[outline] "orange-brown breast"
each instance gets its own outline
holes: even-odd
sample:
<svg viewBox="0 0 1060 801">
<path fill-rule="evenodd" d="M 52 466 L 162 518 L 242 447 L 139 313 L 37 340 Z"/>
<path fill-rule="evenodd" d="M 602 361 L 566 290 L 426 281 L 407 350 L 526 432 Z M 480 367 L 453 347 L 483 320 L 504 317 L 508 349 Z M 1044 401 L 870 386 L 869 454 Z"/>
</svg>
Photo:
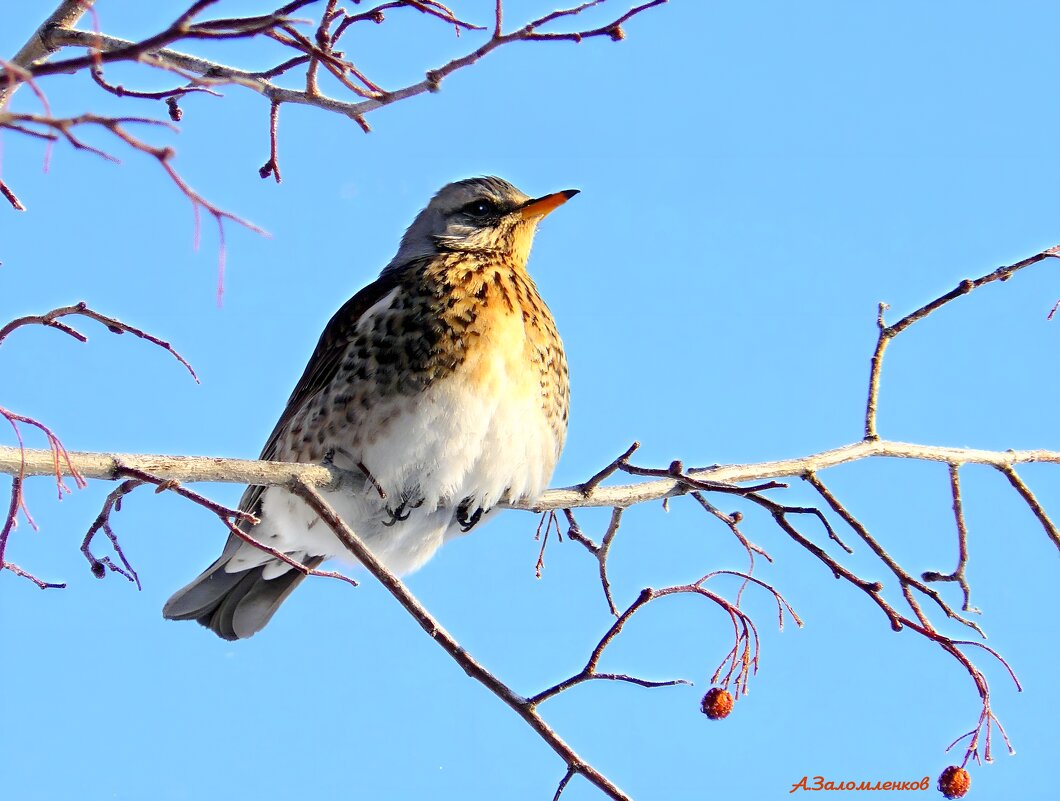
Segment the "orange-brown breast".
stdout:
<svg viewBox="0 0 1060 801">
<path fill-rule="evenodd" d="M 529 275 L 520 267 L 498 261 L 477 261 L 474 269 L 467 269 L 467 260 L 459 260 L 459 267 L 451 262 L 439 277 L 449 288 L 441 317 L 445 325 L 460 339 L 461 365 L 458 374 L 478 391 L 491 394 L 510 393 L 520 397 L 537 396 L 543 414 L 557 436 L 557 447 L 561 446 L 565 435 L 569 398 L 569 385 L 566 361 L 553 318 Z"/>
</svg>

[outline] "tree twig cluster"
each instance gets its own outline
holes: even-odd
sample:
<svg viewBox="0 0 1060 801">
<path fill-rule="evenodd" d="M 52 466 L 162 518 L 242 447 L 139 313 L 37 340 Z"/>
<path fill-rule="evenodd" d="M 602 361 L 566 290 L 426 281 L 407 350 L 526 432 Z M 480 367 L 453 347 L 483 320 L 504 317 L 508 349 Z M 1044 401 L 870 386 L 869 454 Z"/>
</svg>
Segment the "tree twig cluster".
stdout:
<svg viewBox="0 0 1060 801">
<path fill-rule="evenodd" d="M 595 0 L 545 14 L 508 31 L 502 30 L 503 0 L 495 0 L 492 29 L 464 20 L 439 0 L 389 0 L 368 8 L 345 9 L 337 0 L 294 0 L 257 16 L 202 19 L 219 0 L 195 0 L 163 30 L 138 40 L 124 39 L 101 31 L 93 0 L 63 0 L 10 61 L 0 60 L 0 132 L 8 131 L 52 143 L 62 140 L 75 148 L 117 162 L 110 152 L 87 144 L 76 131 L 93 126 L 105 130 L 115 142 L 154 158 L 177 188 L 188 198 L 197 217 L 201 210 L 212 216 L 218 225 L 223 269 L 223 223 L 228 220 L 258 231 L 250 222 L 213 204 L 189 186 L 173 166 L 174 150 L 169 146 L 153 144 L 129 131 L 132 125 L 171 128 L 184 117 L 180 101 L 191 92 L 220 97 L 219 87 L 238 86 L 260 94 L 269 102 L 269 155 L 260 170 L 261 178 L 281 179 L 278 138 L 280 108 L 285 104 L 308 105 L 349 118 L 367 133 L 370 129 L 365 116 L 391 104 L 440 89 L 443 79 L 473 65 L 497 48 L 517 42 L 576 42 L 602 37 L 617 41 L 626 37 L 622 26 L 634 17 L 668 0 L 653 0 L 631 7 L 603 25 L 555 31 L 555 27 L 609 1 Z M 344 49 L 344 36 L 356 27 L 379 25 L 404 12 L 415 12 L 437 21 L 440 27 L 486 39 L 463 55 L 423 71 L 424 78 L 401 87 L 387 88 L 371 78 Z M 43 78 L 84 72 L 100 90 L 117 97 L 164 103 L 165 119 L 138 115 L 104 116 L 88 112 L 67 118 L 53 115 L 39 83 Z M 251 39 L 267 40 L 278 48 L 274 64 L 258 69 L 248 69 L 207 59 L 174 48 L 200 42 Z M 136 90 L 106 79 L 108 65 L 129 62 L 172 76 L 174 85 L 160 90 Z M 14 92 L 25 84 L 35 94 L 41 108 L 35 113 L 14 113 L 7 108 Z M 0 193 L 15 210 L 26 208 L 16 193 L 0 176 Z M 94 22 L 91 31 L 74 27 L 87 12 Z M 328 95 L 320 80 L 325 74 L 338 94 Z M 322 6 L 313 19 L 295 16 Z M 83 50 L 82 54 L 55 58 L 68 50 Z"/>
</svg>

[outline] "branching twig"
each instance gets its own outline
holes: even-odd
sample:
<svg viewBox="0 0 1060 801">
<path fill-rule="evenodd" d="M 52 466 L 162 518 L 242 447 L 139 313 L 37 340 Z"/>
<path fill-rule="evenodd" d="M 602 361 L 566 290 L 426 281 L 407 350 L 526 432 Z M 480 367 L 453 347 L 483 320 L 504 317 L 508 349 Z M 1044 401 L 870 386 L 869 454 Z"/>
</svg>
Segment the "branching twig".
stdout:
<svg viewBox="0 0 1060 801">
<path fill-rule="evenodd" d="M 357 587 L 357 581 L 337 571 L 327 571 L 309 567 L 285 553 L 254 538 L 241 524 L 253 524 L 259 521 L 249 513 L 223 506 L 181 485 L 176 481 L 158 477 L 142 470 L 120 464 L 116 465 L 114 478 L 128 478 L 116 490 L 109 494 L 99 514 L 87 533 L 82 546 L 82 551 L 88 560 L 93 574 L 98 578 L 103 578 L 108 568 L 123 575 L 140 586 L 139 579 L 122 552 L 116 536 L 110 526 L 110 515 L 115 511 L 119 511 L 122 498 L 140 486 L 153 485 L 156 492 L 170 491 L 213 513 L 226 527 L 234 535 L 305 575 L 336 579 Z M 106 533 L 125 568 L 116 567 L 108 558 L 98 559 L 90 552 L 90 541 L 100 529 Z"/>
<path fill-rule="evenodd" d="M 884 323 L 884 313 L 888 306 L 880 303 L 877 321 L 878 338 L 871 362 L 864 431 L 866 439 L 878 437 L 876 418 L 883 357 L 889 342 L 906 329 L 944 305 L 988 283 L 1007 280 L 1016 272 L 1046 259 L 1060 256 L 1060 244 L 1027 258 L 1006 266 L 1001 267 L 976 279 L 965 279 L 953 289 L 910 313 L 891 326 Z"/>
<path fill-rule="evenodd" d="M 736 512 L 730 515 L 723 512 L 708 501 L 700 491 L 693 491 L 690 495 L 709 513 L 723 522 L 730 530 L 747 552 L 749 560 L 748 572 L 753 572 L 754 568 L 755 553 L 763 556 L 768 562 L 774 561 L 767 552 L 757 545 L 746 538 L 739 529 L 738 525 L 742 520 L 742 513 Z"/>
<path fill-rule="evenodd" d="M 964 515 L 959 478 L 959 467 L 955 465 L 949 465 L 951 492 L 958 536 L 958 564 L 952 573 L 944 574 L 934 571 L 927 571 L 922 574 L 922 579 L 926 582 L 957 582 L 963 593 L 963 610 L 976 613 L 981 612 L 970 605 L 970 588 L 966 576 L 966 569 L 968 558 L 967 535 L 967 529 Z"/>
<path fill-rule="evenodd" d="M 897 578 L 904 592 L 908 588 L 913 588 L 932 599 L 941 610 L 949 617 L 976 631 L 981 636 L 985 636 L 979 625 L 958 613 L 944 601 L 938 592 L 914 577 L 897 562 L 868 531 L 866 527 L 835 497 L 814 472 L 810 471 L 804 475 L 805 480 L 813 486 L 828 504 L 858 535 Z M 918 606 L 911 604 L 922 624 L 928 626 L 929 624 Z M 971 611 L 965 604 L 965 611 Z M 963 525 L 963 518 L 958 519 Z M 957 469 L 951 466 L 951 471 Z"/>
<path fill-rule="evenodd" d="M 585 547 L 597 560 L 601 585 L 610 612 L 615 618 L 619 616 L 612 594 L 607 568 L 607 564 L 610 548 L 621 523 L 623 507 L 614 507 L 609 525 L 599 545 L 582 532 L 573 515 L 572 510 L 568 508 L 563 510 L 568 522 L 568 538 L 577 542 Z"/>
<path fill-rule="evenodd" d="M 671 592 L 674 588 L 659 590 L 644 588 L 635 601 L 618 616 L 593 649 L 584 667 L 577 673 L 549 687 L 526 699 L 527 706 L 532 710 L 545 701 L 561 693 L 587 681 L 602 680 L 626 682 L 649 688 L 655 688 L 690 683 L 685 680 L 650 681 L 624 674 L 600 673 L 597 669 L 599 662 L 608 646 L 613 642 L 636 613 L 650 602 Z"/>
<path fill-rule="evenodd" d="M 556 511 L 552 510 L 551 511 L 543 512 L 533 539 L 541 543 L 537 560 L 535 566 L 535 575 L 539 580 L 542 576 L 544 567 L 544 555 L 546 546 L 548 542 L 551 531 L 554 525 L 558 539 L 562 539 L 562 535 L 560 531 Z"/>
<path fill-rule="evenodd" d="M 58 118 L 43 114 L 7 114 L 0 116 L 0 129 L 14 125 L 38 127 L 64 140 L 76 149 L 88 152 L 110 161 L 119 162 L 116 157 L 105 151 L 84 142 L 74 131 L 83 126 L 101 127 L 132 149 L 154 158 L 172 182 L 191 204 L 194 218 L 194 245 L 198 247 L 200 210 L 204 210 L 213 217 L 217 225 L 219 241 L 218 301 L 223 293 L 224 266 L 226 257 L 224 223 L 229 220 L 265 237 L 267 232 L 245 219 L 216 205 L 190 186 L 171 163 L 176 152 L 170 147 L 152 145 L 130 132 L 125 126 L 131 124 L 170 127 L 170 123 L 144 117 L 106 117 L 88 113 L 74 117 Z"/>
<path fill-rule="evenodd" d="M 771 586 L 746 574 L 723 570 L 709 573 L 692 583 L 656 589 L 644 588 L 633 603 L 620 614 L 595 647 L 584 667 L 577 673 L 531 696 L 527 701 L 533 707 L 579 684 L 594 680 L 620 681 L 650 688 L 690 683 L 682 680 L 651 681 L 623 674 L 603 673 L 598 672 L 598 664 L 608 646 L 613 642 L 634 615 L 654 600 L 674 595 L 693 594 L 706 598 L 722 608 L 734 623 L 735 644 L 721 664 L 730 664 L 730 668 L 722 683 L 727 684 L 735 674 L 737 678 L 737 695 L 745 691 L 749 674 L 756 671 L 759 657 L 757 630 L 751 618 L 734 604 L 704 587 L 705 582 L 719 575 L 733 575 L 764 588 L 772 594 L 777 602 L 779 611 L 779 626 L 783 629 L 784 613 L 789 613 L 800 627 L 802 622 L 787 601 Z M 720 667 L 711 681 L 717 681 L 722 669 Z"/>
<path fill-rule="evenodd" d="M 640 446 L 639 442 L 634 441 L 627 450 L 608 465 L 598 472 L 585 482 L 579 485 L 578 488 L 584 496 L 588 497 L 600 484 L 604 480 L 612 475 L 621 468 L 621 466 L 628 463 L 628 459 Z"/>
<path fill-rule="evenodd" d="M 21 507 L 32 526 L 32 521 L 26 509 L 22 492 L 22 482 L 26 474 L 26 451 L 19 428 L 20 424 L 32 426 L 44 434 L 48 440 L 51 472 L 55 479 L 60 498 L 69 491 L 63 482 L 64 473 L 70 474 L 79 488 L 86 485 L 85 478 L 77 469 L 65 447 L 51 429 L 35 419 L 16 414 L 0 406 L 0 416 L 6 418 L 12 427 L 17 440 L 18 467 L 12 483 L 12 506 L 0 531 L 0 570 L 7 568 L 33 581 L 43 588 L 65 586 L 43 582 L 21 569 L 10 566 L 4 558 L 8 537 L 16 522 L 17 511 Z M 140 329 L 89 308 L 86 303 L 80 302 L 74 305 L 54 309 L 44 314 L 19 317 L 0 327 L 0 345 L 15 331 L 26 326 L 37 325 L 54 328 L 81 342 L 87 342 L 87 337 L 63 319 L 73 316 L 85 317 L 105 325 L 110 332 L 118 335 L 128 333 L 150 342 L 167 351 L 185 367 L 198 383 L 198 379 L 190 364 L 168 343 Z M 121 497 L 136 487 L 128 481 L 108 496 L 104 510 L 90 529 L 81 549 L 96 576 L 102 577 L 107 568 L 120 573 L 140 587 L 139 579 L 126 558 L 109 524 L 110 507 L 119 508 Z M 103 530 L 110 539 L 123 567 L 116 566 L 108 557 L 97 559 L 90 551 L 91 540 L 98 530 Z"/>
<path fill-rule="evenodd" d="M 10 535 L 17 525 L 18 514 L 20 510 L 31 527 L 37 529 L 25 502 L 23 485 L 27 472 L 26 451 L 20 425 L 29 425 L 44 434 L 49 446 L 48 451 L 35 451 L 41 455 L 47 454 L 51 468 L 50 473 L 55 479 L 59 498 L 70 491 L 63 481 L 63 474 L 67 471 L 79 488 L 85 486 L 85 480 L 72 462 L 63 444 L 50 428 L 37 420 L 0 407 L 0 416 L 7 420 L 17 441 L 17 448 L 11 449 L 16 457 L 13 469 L 8 471 L 12 476 L 9 509 L 0 528 L 0 572 L 7 570 L 21 577 L 27 578 L 42 589 L 65 587 L 65 584 L 45 582 L 6 559 L 6 551 Z"/>
<path fill-rule="evenodd" d="M 317 27 L 317 43 L 295 32 L 289 15 L 312 0 L 302 0 L 260 17 L 195 23 L 191 21 L 210 3 L 197 3 L 163 31 L 136 42 L 95 32 L 74 30 L 69 23 L 53 25 L 38 32 L 48 51 L 64 47 L 84 47 L 91 51 L 88 55 L 49 62 L 20 64 L 32 77 L 42 77 L 122 61 L 132 61 L 198 78 L 197 85 L 237 84 L 257 91 L 274 103 L 300 103 L 339 113 L 363 125 L 364 115 L 401 100 L 438 90 L 440 82 L 449 75 L 472 64 L 499 47 L 518 41 L 580 41 L 595 37 L 622 38 L 620 26 L 633 17 L 667 1 L 655 0 L 630 9 L 608 24 L 597 28 L 567 32 L 542 32 L 538 29 L 563 17 L 574 16 L 589 7 L 601 4 L 602 0 L 540 17 L 509 33 L 492 37 L 473 51 L 427 72 L 425 79 L 387 93 L 366 78 L 351 62 L 343 58 L 333 49 L 350 25 L 361 20 L 381 21 L 384 9 L 410 8 L 457 26 L 457 30 L 483 30 L 478 26 L 458 18 L 443 4 L 429 0 L 401 0 L 382 4 L 367 12 L 346 15 L 331 31 L 330 25 L 340 16 L 329 2 Z M 199 39 L 244 38 L 248 36 L 268 36 L 301 53 L 272 70 L 252 72 L 169 49 L 176 42 Z M 344 77 L 349 74 L 369 88 L 370 96 L 354 103 L 329 97 L 320 92 L 314 76 L 321 64 L 356 95 L 363 92 Z M 308 63 L 305 89 L 291 89 L 274 84 L 271 79 L 302 63 Z M 25 80 L 22 73 L 0 72 L 0 80 L 15 85 Z"/>
<path fill-rule="evenodd" d="M 66 316 L 80 316 L 93 320 L 107 327 L 108 331 L 117 335 L 128 333 L 156 345 L 169 353 L 188 370 L 194 380 L 199 384 L 199 379 L 188 361 L 174 349 L 170 343 L 152 335 L 141 329 L 91 309 L 86 302 L 82 301 L 72 305 L 54 309 L 41 315 L 29 315 L 14 319 L 0 328 L 0 345 L 14 330 L 29 325 L 40 325 L 57 329 L 83 343 L 87 341 L 87 337 L 66 323 L 60 320 Z"/>
<path fill-rule="evenodd" d="M 138 479 L 130 479 L 123 482 L 106 497 L 102 509 L 88 530 L 82 542 L 81 551 L 89 563 L 91 571 L 97 578 L 103 578 L 106 574 L 107 569 L 122 575 L 130 581 L 135 583 L 139 591 L 142 587 L 138 575 L 127 559 L 110 524 L 110 514 L 115 511 L 120 511 L 122 498 L 145 482 Z M 98 558 L 91 552 L 91 543 L 96 534 L 101 530 L 106 534 L 115 552 L 123 564 L 120 568 L 108 557 Z"/>
<path fill-rule="evenodd" d="M 580 774 L 615 801 L 629 801 L 629 797 L 612 782 L 575 752 L 541 717 L 527 699 L 518 695 L 470 655 L 408 590 L 375 556 L 337 514 L 331 508 L 323 496 L 311 485 L 295 478 L 289 486 L 291 492 L 303 499 L 343 544 L 401 605 L 429 636 L 453 658 L 470 677 L 482 684 L 520 716 L 564 762 L 568 769 Z"/>
</svg>

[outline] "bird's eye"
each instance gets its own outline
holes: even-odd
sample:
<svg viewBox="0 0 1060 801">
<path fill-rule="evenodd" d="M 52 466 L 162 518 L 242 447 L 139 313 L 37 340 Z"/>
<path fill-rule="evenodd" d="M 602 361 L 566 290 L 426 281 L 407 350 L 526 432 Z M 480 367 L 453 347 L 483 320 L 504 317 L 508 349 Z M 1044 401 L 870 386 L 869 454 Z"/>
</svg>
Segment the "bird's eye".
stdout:
<svg viewBox="0 0 1060 801">
<path fill-rule="evenodd" d="M 496 206 L 491 202 L 487 200 L 477 200 L 468 204 L 462 209 L 463 213 L 473 218 L 481 219 L 493 215 L 496 211 Z"/>
</svg>

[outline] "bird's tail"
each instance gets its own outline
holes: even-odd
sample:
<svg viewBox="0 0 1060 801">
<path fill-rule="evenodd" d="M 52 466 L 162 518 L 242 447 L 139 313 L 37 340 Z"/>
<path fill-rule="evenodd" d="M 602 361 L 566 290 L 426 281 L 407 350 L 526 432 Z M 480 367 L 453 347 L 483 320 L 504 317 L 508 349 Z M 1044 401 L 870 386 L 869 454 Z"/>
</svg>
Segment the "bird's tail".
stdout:
<svg viewBox="0 0 1060 801">
<path fill-rule="evenodd" d="M 193 581 L 178 591 L 168 600 L 163 609 L 163 617 L 173 620 L 195 620 L 226 640 L 249 638 L 265 626 L 282 603 L 305 577 L 305 573 L 292 569 L 267 580 L 263 574 L 277 559 L 236 572 L 226 572 L 226 566 L 239 550 L 244 541 L 231 534 L 220 557 Z M 306 567 L 315 568 L 323 561 L 323 557 L 312 557 L 305 560 Z"/>
</svg>

